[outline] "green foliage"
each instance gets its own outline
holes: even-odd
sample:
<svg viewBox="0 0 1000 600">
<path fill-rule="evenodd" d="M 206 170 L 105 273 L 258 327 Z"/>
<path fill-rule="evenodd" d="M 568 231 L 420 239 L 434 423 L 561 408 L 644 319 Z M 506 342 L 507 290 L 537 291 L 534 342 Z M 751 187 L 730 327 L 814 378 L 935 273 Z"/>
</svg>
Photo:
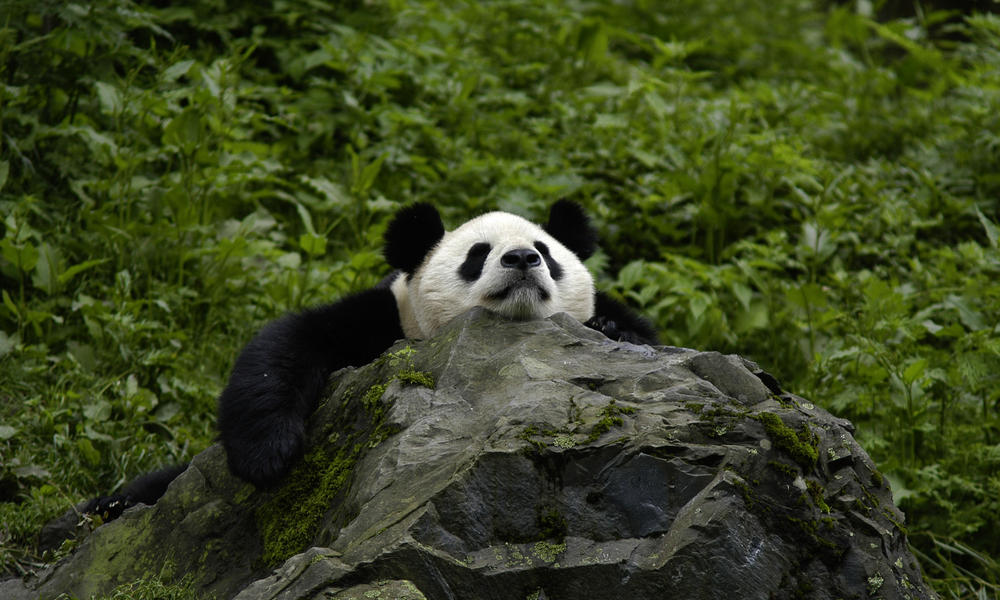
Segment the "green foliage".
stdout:
<svg viewBox="0 0 1000 600">
<path fill-rule="evenodd" d="M 435 201 L 453 223 L 492 207 L 540 218 L 551 201 L 565 196 L 584 203 L 599 223 L 605 251 L 591 260 L 603 288 L 635 304 L 655 320 L 667 343 L 743 354 L 766 366 L 789 388 L 856 422 L 859 439 L 889 479 L 930 578 L 945 597 L 995 596 L 1000 588 L 1000 505 L 1000 341 L 1000 223 L 1000 19 L 921 12 L 920 19 L 878 22 L 850 7 L 806 2 L 547 2 L 532 0 L 463 3 L 284 0 L 246 5 L 217 0 L 161 3 L 97 0 L 87 3 L 10 0 L 0 10 L 0 562 L 11 572 L 31 566 L 30 537 L 47 518 L 157 465 L 188 459 L 213 439 L 214 402 L 237 351 L 261 324 L 282 313 L 373 284 L 385 272 L 377 242 L 394 207 L 413 201 Z"/>
<path fill-rule="evenodd" d="M 94 596 L 90 600 L 201 600 L 204 598 L 192 590 L 190 582 L 187 578 L 176 584 L 166 585 L 157 577 L 151 577 L 120 585 L 113 590 L 109 595 L 100 597 Z M 59 596 L 56 600 L 75 600 L 74 597 L 64 594 Z"/>
</svg>

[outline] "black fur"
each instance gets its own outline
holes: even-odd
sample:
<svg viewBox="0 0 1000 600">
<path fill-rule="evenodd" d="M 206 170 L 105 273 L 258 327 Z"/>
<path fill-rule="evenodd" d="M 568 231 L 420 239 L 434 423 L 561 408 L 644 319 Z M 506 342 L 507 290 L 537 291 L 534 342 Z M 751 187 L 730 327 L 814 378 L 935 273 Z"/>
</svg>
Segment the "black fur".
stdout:
<svg viewBox="0 0 1000 600">
<path fill-rule="evenodd" d="M 568 200 L 559 200 L 551 206 L 549 219 L 543 229 L 574 253 L 583 261 L 593 255 L 597 248 L 597 233 L 590 223 L 590 220 L 580 205 Z"/>
<path fill-rule="evenodd" d="M 602 333 L 613 340 L 638 344 L 658 345 L 658 337 L 655 329 L 649 321 L 639 315 L 623 304 L 614 300 L 605 293 L 598 291 L 595 298 L 595 316 L 588 320 L 585 325 Z"/>
<path fill-rule="evenodd" d="M 537 240 L 534 245 L 541 255 L 548 267 L 551 278 L 555 281 L 560 281 L 563 275 L 563 270 L 560 264 L 551 255 L 547 245 Z"/>
<path fill-rule="evenodd" d="M 388 264 L 410 275 L 414 273 L 428 254 L 444 235 L 445 230 L 438 211 L 430 204 L 420 203 L 408 206 L 399 210 L 389 225 L 384 237 L 385 242 L 383 252 Z"/>
<path fill-rule="evenodd" d="M 395 272 L 370 289 L 329 304 L 284 317 L 264 327 L 239 355 L 228 383 L 219 399 L 219 431 L 232 473 L 262 488 L 279 483 L 303 452 L 303 440 L 307 419 L 315 408 L 332 371 L 347 366 L 359 366 L 370 362 L 403 336 L 396 302 L 390 287 L 396 277 L 413 275 L 445 233 L 438 211 L 429 204 L 417 204 L 401 209 L 386 230 L 384 252 L 388 262 L 406 275 Z M 585 324 L 615 340 L 644 344 L 657 344 L 656 331 L 648 321 L 599 291 L 595 297 L 596 315 Z M 552 208 L 545 230 L 583 260 L 596 251 L 596 234 L 583 210 L 573 202 L 559 201 Z M 116 495 L 92 500 L 86 505 L 109 520 L 118 516 L 126 508 L 140 502 L 152 505 L 184 467 L 172 467 L 137 479 Z M 483 268 L 477 252 L 470 252 L 458 274 L 464 278 L 478 278 Z M 540 243 L 535 246 L 557 280 L 563 269 L 551 259 L 547 247 Z"/>
<path fill-rule="evenodd" d="M 487 243 L 477 243 L 470 248 L 465 259 L 458 269 L 459 277 L 465 281 L 471 283 L 479 279 L 482 273 L 485 262 L 491 249 L 491 245 Z"/>
<path fill-rule="evenodd" d="M 403 337 L 395 298 L 390 290 L 374 288 L 345 298 L 335 303 L 284 317 L 266 326 L 246 347 L 237 360 L 227 386 L 220 396 L 218 425 L 230 468 L 234 474 L 260 487 L 268 487 L 280 480 L 302 453 L 306 419 L 315 408 L 330 373 L 339 368 L 366 364 L 378 356 L 396 340 Z"/>
<path fill-rule="evenodd" d="M 150 505 L 154 504 L 165 492 L 170 482 L 178 476 L 188 467 L 184 464 L 165 468 L 141 476 L 126 485 L 119 493 L 89 500 L 80 511 L 84 513 L 98 515 L 105 521 L 110 521 L 120 516 L 124 510 L 140 503 Z"/>
</svg>

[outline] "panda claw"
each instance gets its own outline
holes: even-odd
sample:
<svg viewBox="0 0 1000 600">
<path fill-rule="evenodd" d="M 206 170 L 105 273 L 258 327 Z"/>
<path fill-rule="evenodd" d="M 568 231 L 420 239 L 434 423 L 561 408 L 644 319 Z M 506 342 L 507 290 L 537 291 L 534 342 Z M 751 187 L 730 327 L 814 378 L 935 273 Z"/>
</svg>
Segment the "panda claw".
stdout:
<svg viewBox="0 0 1000 600">
<path fill-rule="evenodd" d="M 601 333 L 610 339 L 617 341 L 622 341 L 622 333 L 618 328 L 617 323 L 613 320 L 603 316 L 596 315 L 583 324 Z"/>
<path fill-rule="evenodd" d="M 131 507 L 134 503 L 129 500 L 126 496 L 119 494 L 111 494 L 113 495 L 91 499 L 80 512 L 90 515 L 100 516 L 105 523 L 119 517 L 125 509 Z"/>
</svg>

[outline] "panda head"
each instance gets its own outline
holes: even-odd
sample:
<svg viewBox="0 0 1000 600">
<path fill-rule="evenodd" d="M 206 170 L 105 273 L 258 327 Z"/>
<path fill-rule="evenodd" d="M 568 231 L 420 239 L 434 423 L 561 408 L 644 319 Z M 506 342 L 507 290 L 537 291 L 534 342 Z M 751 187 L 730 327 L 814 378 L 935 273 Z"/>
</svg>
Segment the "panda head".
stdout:
<svg viewBox="0 0 1000 600">
<path fill-rule="evenodd" d="M 560 201 L 552 206 L 548 223 L 543 227 L 510 213 L 491 212 L 468 221 L 452 231 L 445 231 L 437 210 L 429 204 L 415 204 L 400 210 L 389 225 L 385 235 L 385 255 L 389 263 L 403 273 L 392 284 L 404 333 L 409 338 L 426 338 L 457 316 L 478 305 L 513 319 L 522 320 L 542 318 L 564 311 L 582 322 L 593 316 L 595 288 L 592 277 L 582 262 L 596 250 L 596 235 L 581 208 L 572 202 Z"/>
</svg>

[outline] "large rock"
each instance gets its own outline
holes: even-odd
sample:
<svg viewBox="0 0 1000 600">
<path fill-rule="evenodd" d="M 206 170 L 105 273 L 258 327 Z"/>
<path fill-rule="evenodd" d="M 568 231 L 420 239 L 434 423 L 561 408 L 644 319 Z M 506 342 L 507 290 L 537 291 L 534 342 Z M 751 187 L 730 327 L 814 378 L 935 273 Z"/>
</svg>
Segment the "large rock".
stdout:
<svg viewBox="0 0 1000 600">
<path fill-rule="evenodd" d="M 505 322 L 484 311 L 472 311 L 429 341 L 398 345 L 372 365 L 336 374 L 328 397 L 311 421 L 309 453 L 281 489 L 261 493 L 229 476 L 218 445 L 200 454 L 155 507 L 137 507 L 93 532 L 75 553 L 27 585 L 12 581 L 0 586 L 0 597 L 49 598 L 67 591 L 81 598 L 145 576 L 184 581 L 198 593 L 243 599 L 332 597 L 524 599 L 529 598 L 930 598 L 916 561 L 907 549 L 902 514 L 893 504 L 887 483 L 851 435 L 851 425 L 798 397 L 780 392 L 772 379 L 741 358 L 674 348 L 650 348 L 612 342 L 561 314 L 545 321 Z"/>
</svg>

